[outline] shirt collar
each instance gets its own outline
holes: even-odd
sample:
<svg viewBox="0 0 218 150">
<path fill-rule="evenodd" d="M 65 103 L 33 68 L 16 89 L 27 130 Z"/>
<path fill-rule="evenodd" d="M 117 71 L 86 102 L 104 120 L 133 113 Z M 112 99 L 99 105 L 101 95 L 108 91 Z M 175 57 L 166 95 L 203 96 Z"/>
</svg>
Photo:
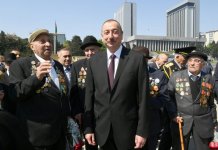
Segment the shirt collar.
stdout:
<svg viewBox="0 0 218 150">
<path fill-rule="evenodd" d="M 113 54 L 117 57 L 115 58 L 118 58 L 119 59 L 121 54 L 122 46 L 121 44 L 120 46 L 115 52 L 115 53 L 111 53 L 107 48 L 107 58 L 110 59 L 110 56 Z"/>
<path fill-rule="evenodd" d="M 190 72 L 188 70 L 188 74 L 189 78 L 191 76 L 196 76 L 196 75 L 194 75 Z M 199 78 L 201 77 L 201 72 L 197 75 Z"/>
<path fill-rule="evenodd" d="M 47 60 L 45 60 L 36 54 L 35 53 L 35 57 L 40 61 L 38 62 L 45 62 Z M 52 64 L 53 67 L 55 63 L 53 59 L 50 60 Z"/>
<path fill-rule="evenodd" d="M 64 70 L 70 71 L 67 69 L 70 69 L 70 66 L 63 66 Z"/>
</svg>

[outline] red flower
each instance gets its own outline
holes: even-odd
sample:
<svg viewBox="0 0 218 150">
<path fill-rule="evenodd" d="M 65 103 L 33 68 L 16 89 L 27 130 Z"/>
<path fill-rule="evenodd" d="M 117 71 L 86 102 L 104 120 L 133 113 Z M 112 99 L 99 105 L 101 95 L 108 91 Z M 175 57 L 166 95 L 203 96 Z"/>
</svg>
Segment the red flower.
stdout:
<svg viewBox="0 0 218 150">
<path fill-rule="evenodd" d="M 84 145 L 83 141 L 79 141 L 81 142 L 79 143 L 74 146 L 74 150 L 82 150 L 82 146 Z"/>
</svg>

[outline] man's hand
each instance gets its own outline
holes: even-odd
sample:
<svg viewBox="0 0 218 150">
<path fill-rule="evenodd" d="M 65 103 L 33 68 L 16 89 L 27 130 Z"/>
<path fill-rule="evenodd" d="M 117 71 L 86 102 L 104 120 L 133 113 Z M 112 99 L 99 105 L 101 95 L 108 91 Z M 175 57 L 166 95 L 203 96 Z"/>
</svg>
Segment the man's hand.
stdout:
<svg viewBox="0 0 218 150">
<path fill-rule="evenodd" d="M 141 148 L 145 145 L 146 139 L 138 135 L 136 135 L 135 138 L 135 147 L 133 148 L 137 149 Z"/>
<path fill-rule="evenodd" d="M 39 80 L 41 80 L 50 72 L 52 65 L 51 67 L 51 62 L 50 61 L 46 61 L 41 63 L 40 63 L 38 67 L 37 65 L 36 71 L 36 75 Z"/>
<path fill-rule="evenodd" d="M 183 118 L 179 116 L 176 117 L 172 120 L 175 121 L 177 123 L 182 123 L 183 122 Z"/>
<path fill-rule="evenodd" d="M 94 146 L 95 145 L 96 145 L 94 134 L 95 133 L 89 133 L 91 134 L 86 134 L 85 137 L 89 144 Z"/>
</svg>

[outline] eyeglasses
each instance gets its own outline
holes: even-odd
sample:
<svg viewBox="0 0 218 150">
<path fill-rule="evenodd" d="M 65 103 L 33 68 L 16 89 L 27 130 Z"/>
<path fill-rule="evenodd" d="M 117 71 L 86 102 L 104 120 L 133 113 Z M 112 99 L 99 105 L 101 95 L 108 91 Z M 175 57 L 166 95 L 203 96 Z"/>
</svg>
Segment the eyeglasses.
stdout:
<svg viewBox="0 0 218 150">
<path fill-rule="evenodd" d="M 199 64 L 203 62 L 201 59 L 188 59 L 189 64 L 190 63 L 193 62 L 197 64 Z"/>
</svg>

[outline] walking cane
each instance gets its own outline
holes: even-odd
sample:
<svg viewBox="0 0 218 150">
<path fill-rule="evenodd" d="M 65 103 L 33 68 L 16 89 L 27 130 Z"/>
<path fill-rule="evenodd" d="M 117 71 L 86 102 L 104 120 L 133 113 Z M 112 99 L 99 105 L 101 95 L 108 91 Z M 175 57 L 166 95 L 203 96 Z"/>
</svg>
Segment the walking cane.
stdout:
<svg viewBox="0 0 218 150">
<path fill-rule="evenodd" d="M 179 120 L 179 128 L 180 138 L 181 146 L 181 150 L 184 150 L 184 144 L 183 137 L 182 128 L 182 124 Z"/>
</svg>

